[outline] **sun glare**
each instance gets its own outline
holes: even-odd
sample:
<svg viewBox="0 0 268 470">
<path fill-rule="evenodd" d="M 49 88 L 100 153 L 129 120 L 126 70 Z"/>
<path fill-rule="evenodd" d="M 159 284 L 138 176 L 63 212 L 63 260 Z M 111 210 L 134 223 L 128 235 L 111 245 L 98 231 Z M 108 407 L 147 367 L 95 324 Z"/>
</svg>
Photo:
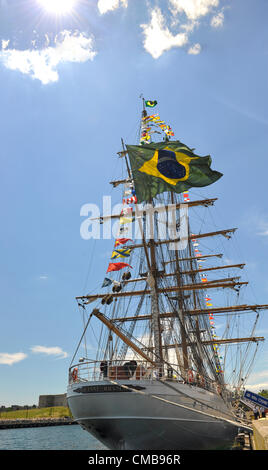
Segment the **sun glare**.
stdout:
<svg viewBox="0 0 268 470">
<path fill-rule="evenodd" d="M 38 0 L 41 5 L 47 12 L 57 14 L 59 15 L 64 14 L 71 12 L 75 2 L 75 0 Z"/>
</svg>

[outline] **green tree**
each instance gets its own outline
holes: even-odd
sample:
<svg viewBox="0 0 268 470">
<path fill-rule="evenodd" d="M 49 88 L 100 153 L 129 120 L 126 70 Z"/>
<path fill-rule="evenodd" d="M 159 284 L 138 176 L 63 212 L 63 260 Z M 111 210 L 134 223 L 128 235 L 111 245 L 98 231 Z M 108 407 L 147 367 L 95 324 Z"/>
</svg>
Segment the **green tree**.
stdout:
<svg viewBox="0 0 268 470">
<path fill-rule="evenodd" d="M 263 397 L 268 399 L 268 390 L 261 390 L 259 393 L 259 395 L 263 396 Z"/>
</svg>

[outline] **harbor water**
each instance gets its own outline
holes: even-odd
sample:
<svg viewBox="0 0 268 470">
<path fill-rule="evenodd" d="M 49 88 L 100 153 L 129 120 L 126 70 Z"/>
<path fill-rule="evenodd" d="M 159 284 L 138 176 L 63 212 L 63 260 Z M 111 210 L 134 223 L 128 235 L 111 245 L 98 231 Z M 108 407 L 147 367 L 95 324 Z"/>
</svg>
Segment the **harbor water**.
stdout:
<svg viewBox="0 0 268 470">
<path fill-rule="evenodd" d="M 82 429 L 79 425 L 67 425 L 63 426 L 55 426 L 28 428 L 4 429 L 0 430 L 0 450 L 106 450 L 105 446 L 98 441 L 87 432 Z"/>
</svg>

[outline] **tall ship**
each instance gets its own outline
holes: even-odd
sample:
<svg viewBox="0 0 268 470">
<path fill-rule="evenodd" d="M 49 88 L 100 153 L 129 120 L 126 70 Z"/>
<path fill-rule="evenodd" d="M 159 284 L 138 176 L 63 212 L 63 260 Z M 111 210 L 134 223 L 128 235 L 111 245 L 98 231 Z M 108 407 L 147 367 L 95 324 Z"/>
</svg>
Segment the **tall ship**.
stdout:
<svg viewBox="0 0 268 470">
<path fill-rule="evenodd" d="M 256 328 L 260 312 L 268 307 L 245 299 L 247 281 L 240 278 L 245 264 L 235 260 L 229 244 L 234 241 L 236 228 L 225 228 L 215 222 L 214 211 L 217 198 L 205 198 L 200 192 L 207 186 L 214 184 L 222 177 L 221 173 L 211 169 L 212 160 L 210 155 L 200 156 L 192 149 L 175 138 L 174 131 L 156 112 L 157 101 L 146 101 L 142 98 L 143 103 L 136 146 L 127 144 L 122 140 L 122 147 L 118 154 L 123 171 L 118 179 L 111 181 L 112 188 L 120 192 L 120 208 L 117 212 L 95 218 L 93 222 L 102 226 L 112 222 L 115 228 L 110 257 L 107 261 L 107 271 L 91 292 L 76 298 L 83 320 L 83 330 L 70 366 L 67 398 L 74 420 L 95 437 L 108 449 L 125 450 L 200 450 L 229 449 L 240 429 L 252 430 L 240 406 L 240 397 L 252 369 L 259 344 L 265 338 L 256 336 Z"/>
</svg>

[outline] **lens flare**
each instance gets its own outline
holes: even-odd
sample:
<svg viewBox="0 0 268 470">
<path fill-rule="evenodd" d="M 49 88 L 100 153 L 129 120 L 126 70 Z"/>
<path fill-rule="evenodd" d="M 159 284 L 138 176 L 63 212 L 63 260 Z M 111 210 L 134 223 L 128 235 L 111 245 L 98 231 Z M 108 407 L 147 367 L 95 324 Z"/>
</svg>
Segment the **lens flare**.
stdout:
<svg viewBox="0 0 268 470">
<path fill-rule="evenodd" d="M 48 12 L 50 13 L 59 15 L 66 14 L 72 11 L 73 8 L 75 3 L 75 0 L 38 0 L 39 4 Z"/>
</svg>

